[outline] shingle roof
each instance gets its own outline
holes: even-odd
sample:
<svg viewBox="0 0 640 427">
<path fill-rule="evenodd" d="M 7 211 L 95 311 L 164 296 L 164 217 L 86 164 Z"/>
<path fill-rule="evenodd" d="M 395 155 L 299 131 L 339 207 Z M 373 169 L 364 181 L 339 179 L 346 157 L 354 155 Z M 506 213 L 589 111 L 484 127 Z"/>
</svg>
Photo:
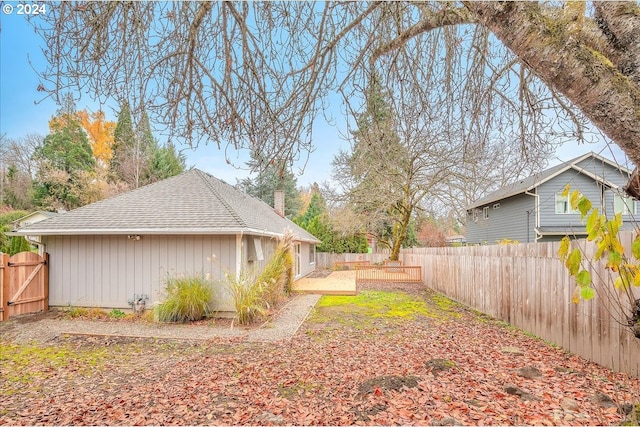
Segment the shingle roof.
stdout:
<svg viewBox="0 0 640 427">
<path fill-rule="evenodd" d="M 516 182 L 505 186 L 470 204 L 466 209 L 471 209 L 496 202 L 531 190 L 550 179 L 558 175 L 568 169 L 573 167 L 580 162 L 590 157 L 592 157 L 625 171 L 629 173 L 631 172 L 607 159 L 592 152 L 590 152 L 560 164 Z"/>
<path fill-rule="evenodd" d="M 237 234 L 241 232 L 247 234 L 282 236 L 288 228 L 298 240 L 320 242 L 315 237 L 291 221 L 278 215 L 269 205 L 238 190 L 226 183 L 198 169 L 192 169 L 182 174 L 106 199 L 84 206 L 66 213 L 22 228 L 16 233 L 32 235 L 129 234 Z"/>
</svg>

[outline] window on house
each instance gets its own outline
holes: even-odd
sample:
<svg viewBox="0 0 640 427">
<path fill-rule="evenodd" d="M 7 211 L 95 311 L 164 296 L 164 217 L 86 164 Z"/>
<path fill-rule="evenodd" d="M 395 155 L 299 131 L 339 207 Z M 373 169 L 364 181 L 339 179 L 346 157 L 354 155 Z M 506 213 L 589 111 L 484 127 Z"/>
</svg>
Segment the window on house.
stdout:
<svg viewBox="0 0 640 427">
<path fill-rule="evenodd" d="M 489 208 L 488 206 L 483 208 L 483 217 L 485 220 L 489 218 Z"/>
<path fill-rule="evenodd" d="M 555 194 L 555 210 L 556 214 L 580 214 L 579 210 L 572 210 L 570 206 L 569 200 L 569 196 L 563 195 L 561 191 Z"/>
<path fill-rule="evenodd" d="M 500 203 L 495 203 L 493 206 L 494 211 L 495 209 L 499 209 L 500 207 Z"/>
<path fill-rule="evenodd" d="M 614 214 L 620 213 L 624 215 L 630 215 L 628 214 L 636 215 L 636 205 L 634 199 L 631 197 L 625 197 L 615 194 L 614 197 Z"/>
<path fill-rule="evenodd" d="M 477 222 L 478 220 L 478 210 L 476 209 L 472 209 L 471 212 L 472 220 L 473 222 Z"/>
<path fill-rule="evenodd" d="M 316 260 L 316 246 L 312 244 L 311 246 L 310 244 L 309 255 L 309 264 L 314 264 Z"/>
</svg>

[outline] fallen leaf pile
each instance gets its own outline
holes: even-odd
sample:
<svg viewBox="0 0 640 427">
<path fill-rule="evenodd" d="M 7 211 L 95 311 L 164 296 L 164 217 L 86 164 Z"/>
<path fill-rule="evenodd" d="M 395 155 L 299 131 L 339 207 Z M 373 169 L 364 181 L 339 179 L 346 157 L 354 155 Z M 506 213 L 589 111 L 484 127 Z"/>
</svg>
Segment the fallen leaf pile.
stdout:
<svg viewBox="0 0 640 427">
<path fill-rule="evenodd" d="M 640 403 L 640 380 L 610 371 L 521 332 L 455 305 L 443 308 L 428 301 L 434 295 L 421 293 L 418 297 L 426 300 L 435 315 L 396 318 L 385 317 L 373 318 L 349 310 L 348 305 L 312 314 L 293 339 L 276 343 L 255 344 L 236 339 L 220 339 L 203 343 L 188 343 L 133 340 L 106 344 L 97 338 L 65 338 L 54 344 L 68 350 L 66 363 L 3 363 L 0 367 L 0 424 L 165 425 L 169 424 L 252 425 L 395 425 L 617 425 L 627 416 L 621 408 Z M 94 360 L 86 356 L 98 352 Z"/>
</svg>

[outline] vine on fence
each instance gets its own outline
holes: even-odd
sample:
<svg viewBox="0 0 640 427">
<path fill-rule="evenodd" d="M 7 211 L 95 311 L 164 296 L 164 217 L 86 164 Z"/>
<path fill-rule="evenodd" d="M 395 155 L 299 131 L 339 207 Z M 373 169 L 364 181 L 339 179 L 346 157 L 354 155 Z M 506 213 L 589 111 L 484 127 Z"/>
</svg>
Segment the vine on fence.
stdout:
<svg viewBox="0 0 640 427">
<path fill-rule="evenodd" d="M 583 223 L 586 217 L 586 224 L 587 240 L 595 243 L 597 248 L 592 261 L 606 259 L 606 269 L 614 275 L 613 285 L 618 294 L 626 295 L 631 305 L 631 314 L 626 316 L 626 323 L 632 330 L 637 338 L 640 338 L 640 299 L 635 299 L 631 288 L 640 286 L 640 233 L 636 234 L 631 246 L 631 258 L 626 256 L 625 249 L 619 239 L 619 232 L 623 224 L 622 213 L 617 213 L 610 219 L 597 208 L 593 207 L 591 201 L 577 190 L 571 191 L 570 186 L 566 185 L 562 196 L 567 197 L 572 210 L 579 210 Z M 571 276 L 575 278 L 577 285 L 572 298 L 574 303 L 594 298 L 596 292 L 590 272 L 583 267 L 584 263 L 591 262 L 579 247 L 572 247 L 572 240 L 566 235 L 561 241 L 558 255 L 565 264 Z M 619 307 L 624 310 L 627 308 Z"/>
</svg>

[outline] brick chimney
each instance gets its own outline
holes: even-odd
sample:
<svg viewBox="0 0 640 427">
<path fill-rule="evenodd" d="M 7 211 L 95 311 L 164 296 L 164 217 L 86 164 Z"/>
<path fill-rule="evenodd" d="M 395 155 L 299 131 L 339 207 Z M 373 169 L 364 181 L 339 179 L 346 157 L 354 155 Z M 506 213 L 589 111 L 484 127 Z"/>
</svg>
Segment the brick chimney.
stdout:
<svg viewBox="0 0 640 427">
<path fill-rule="evenodd" d="M 286 216 L 285 215 L 285 198 L 284 191 L 282 190 L 275 190 L 274 195 L 274 209 L 276 213 L 282 217 Z"/>
</svg>

